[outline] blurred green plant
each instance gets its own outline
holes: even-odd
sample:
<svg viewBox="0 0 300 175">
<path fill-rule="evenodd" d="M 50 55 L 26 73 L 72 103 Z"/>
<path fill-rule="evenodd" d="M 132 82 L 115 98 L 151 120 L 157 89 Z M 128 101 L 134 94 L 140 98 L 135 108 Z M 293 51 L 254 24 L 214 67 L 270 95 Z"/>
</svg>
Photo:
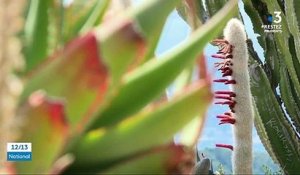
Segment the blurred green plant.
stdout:
<svg viewBox="0 0 300 175">
<path fill-rule="evenodd" d="M 158 59 L 152 59 L 156 46 L 167 16 L 178 5 L 179 0 L 166 1 L 156 0 L 149 0 L 137 7 L 125 9 L 115 15 L 109 0 L 95 0 L 87 2 L 80 0 L 75 0 L 69 5 L 64 5 L 62 1 L 50 0 L 30 0 L 24 13 L 26 18 L 24 30 L 21 35 L 26 65 L 25 70 L 19 75 L 24 81 L 24 89 L 19 101 L 17 122 L 21 123 L 18 139 L 11 141 L 26 142 L 33 142 L 32 162 L 16 162 L 6 165 L 6 173 L 39 174 L 47 173 L 56 174 L 91 173 L 143 173 L 185 174 L 191 171 L 193 164 L 193 153 L 192 149 L 195 145 L 198 134 L 193 134 L 189 141 L 184 141 L 182 145 L 175 145 L 172 140 L 173 135 L 198 116 L 196 121 L 201 123 L 204 118 L 203 114 L 211 101 L 210 83 L 205 74 L 194 82 L 189 79 L 182 84 L 175 96 L 169 100 L 156 100 L 162 97 L 165 90 L 186 68 L 195 63 L 207 43 L 220 33 L 227 21 L 237 12 L 237 0 L 230 1 L 200 28 L 196 29 L 188 39 L 173 51 L 163 55 Z"/>
</svg>

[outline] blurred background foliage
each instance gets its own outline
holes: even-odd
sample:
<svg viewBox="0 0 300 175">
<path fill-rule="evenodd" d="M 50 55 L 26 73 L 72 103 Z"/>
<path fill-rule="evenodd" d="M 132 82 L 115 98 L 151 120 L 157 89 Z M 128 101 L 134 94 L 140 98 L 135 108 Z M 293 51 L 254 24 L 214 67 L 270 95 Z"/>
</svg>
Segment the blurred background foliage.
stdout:
<svg viewBox="0 0 300 175">
<path fill-rule="evenodd" d="M 201 54 L 206 44 L 220 33 L 225 24 L 237 11 L 237 0 L 232 0 L 204 25 L 196 30 L 191 37 L 171 52 L 161 55 L 157 60 L 154 52 L 167 17 L 180 1 L 162 1 L 158 0 L 144 1 L 140 6 L 131 7 L 129 1 L 107 0 L 89 1 L 75 0 L 71 2 L 54 0 L 31 0 L 24 4 L 24 25 L 18 37 L 21 42 L 25 63 L 24 70 L 16 72 L 23 85 L 23 90 L 17 101 L 18 103 L 13 126 L 17 131 L 14 139 L 1 140 L 2 144 L 13 141 L 22 142 L 31 142 L 33 146 L 32 161 L 28 162 L 10 162 L 1 164 L 1 171 L 7 174 L 22 173 L 34 174 L 39 173 L 62 174 L 87 173 L 93 174 L 104 173 L 144 173 L 185 174 L 191 172 L 194 164 L 194 148 L 201 130 L 206 110 L 212 99 L 212 95 L 210 91 L 210 82 L 205 72 L 199 73 L 196 79 L 189 76 L 177 77 L 187 69 L 191 71 L 203 58 Z M 165 90 L 174 80 L 180 82 L 172 99 L 166 99 Z M 184 130 L 182 139 L 179 144 L 174 144 L 173 139 L 174 134 L 184 128 L 187 124 L 192 125 L 194 130 Z M 203 63 L 198 67 L 206 67 Z M 15 69 L 10 69 L 12 75 Z"/>
</svg>

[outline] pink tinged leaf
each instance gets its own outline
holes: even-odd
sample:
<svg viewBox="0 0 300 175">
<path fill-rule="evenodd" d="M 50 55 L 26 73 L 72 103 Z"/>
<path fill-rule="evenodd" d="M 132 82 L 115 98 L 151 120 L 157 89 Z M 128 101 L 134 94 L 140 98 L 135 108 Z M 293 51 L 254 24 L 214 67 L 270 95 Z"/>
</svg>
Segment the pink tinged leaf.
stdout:
<svg viewBox="0 0 300 175">
<path fill-rule="evenodd" d="M 63 98 L 66 100 L 66 114 L 72 128 L 80 128 L 79 124 L 82 124 L 89 119 L 98 108 L 104 97 L 108 86 L 109 79 L 108 70 L 105 64 L 102 62 L 103 60 L 99 52 L 100 47 L 94 33 L 91 32 L 70 42 L 64 49 L 58 52 L 37 70 L 25 89 L 24 94 L 29 95 L 34 91 L 41 89 L 45 90 L 50 96 L 55 96 Z M 55 109 L 54 112 L 59 109 Z"/>
<path fill-rule="evenodd" d="M 16 170 L 13 163 L 11 162 L 4 162 L 1 167 L 0 169 L 0 173 L 1 175 L 4 174 L 10 175 L 11 174 L 17 174 L 16 171 Z"/>
<path fill-rule="evenodd" d="M 86 86 L 87 88 L 98 89 L 99 85 L 103 85 L 107 78 L 108 73 L 105 65 L 101 61 L 98 51 L 98 47 L 96 36 L 92 33 L 88 33 L 88 34 L 71 42 L 64 50 L 62 53 L 65 58 L 65 62 L 67 65 L 69 61 L 77 63 L 78 68 L 75 75 L 74 79 L 74 83 L 81 83 L 82 86 Z M 68 66 L 73 66 L 70 62 Z"/>
<path fill-rule="evenodd" d="M 29 101 L 28 102 L 30 107 L 33 108 L 33 111 L 38 110 L 42 110 L 41 113 L 43 113 L 43 116 L 47 116 L 48 122 L 52 124 L 54 125 L 52 126 L 59 127 L 55 129 L 62 129 L 59 131 L 63 131 L 65 132 L 67 128 L 67 124 L 66 119 L 65 112 L 64 110 L 65 106 L 63 102 L 58 100 L 54 100 L 49 98 L 47 98 L 46 93 L 42 91 L 36 91 L 29 97 Z"/>
<path fill-rule="evenodd" d="M 66 49 L 66 56 L 70 59 L 77 59 L 84 63 L 82 65 L 78 64 L 78 71 L 77 69 L 73 78 L 73 83 L 78 84 L 78 86 L 75 85 L 73 93 L 67 94 L 67 100 L 69 100 L 70 108 L 67 106 L 68 111 L 72 111 L 74 113 L 67 113 L 71 116 L 71 121 L 82 123 L 77 125 L 77 130 L 80 131 L 83 129 L 83 126 L 98 109 L 100 105 L 99 105 L 103 100 L 106 91 L 108 87 L 108 72 L 107 68 L 102 61 L 98 51 L 99 46 L 96 38 L 93 33 L 88 33 L 87 35 L 72 42 Z M 78 104 L 75 102 L 74 106 L 72 101 L 80 100 L 81 98 L 86 99 L 85 95 L 86 96 L 93 96 L 88 99 L 88 103 L 84 105 L 87 107 L 81 111 L 82 113 L 76 109 Z M 71 85 L 70 83 L 69 88 L 72 89 Z M 75 94 L 77 94 L 78 99 Z"/>
<path fill-rule="evenodd" d="M 194 166 L 194 154 L 183 146 L 181 145 L 177 145 L 171 144 L 168 149 L 171 151 L 171 156 L 168 161 L 167 163 L 168 173 L 166 174 L 191 174 L 192 170 Z"/>
<path fill-rule="evenodd" d="M 20 137 L 17 142 L 28 142 L 32 143 L 32 161 L 28 162 L 16 162 L 14 165 L 16 168 L 17 173 L 47 173 L 51 168 L 53 163 L 63 147 L 68 133 L 68 126 L 66 122 L 64 107 L 64 103 L 61 101 L 47 98 L 45 93 L 41 91 L 37 91 L 31 95 L 27 103 L 23 104 L 21 108 L 20 115 L 25 118 L 20 119 L 23 124 L 20 133 Z"/>
<path fill-rule="evenodd" d="M 111 167 L 104 172 L 100 172 L 100 174 L 159 174 L 190 174 L 194 165 L 194 156 L 192 151 L 181 145 L 176 145 L 173 143 L 168 144 L 152 148 L 144 152 L 138 154 L 134 154 L 126 159 Z"/>
<path fill-rule="evenodd" d="M 107 22 L 100 27 L 96 32 L 97 37 L 101 43 L 102 53 L 105 62 L 109 68 L 112 78 L 113 82 L 117 81 L 118 82 L 125 72 L 132 70 L 142 62 L 144 58 L 148 48 L 146 39 L 138 29 L 138 26 L 130 19 L 126 19 L 126 17 L 120 17 L 113 20 Z"/>
</svg>

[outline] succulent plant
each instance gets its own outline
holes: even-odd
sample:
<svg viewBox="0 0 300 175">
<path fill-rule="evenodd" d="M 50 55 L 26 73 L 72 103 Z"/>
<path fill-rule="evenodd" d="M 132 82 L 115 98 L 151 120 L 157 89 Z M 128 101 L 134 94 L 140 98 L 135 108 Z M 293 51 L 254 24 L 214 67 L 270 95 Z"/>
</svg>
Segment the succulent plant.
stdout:
<svg viewBox="0 0 300 175">
<path fill-rule="evenodd" d="M 17 139 L 11 138 L 5 141 L 1 142 L 2 146 L 7 142 L 32 142 L 32 162 L 1 162 L 1 172 L 8 174 L 27 173 L 31 174 L 42 173 L 62 174 L 85 173 L 173 173 L 187 173 L 191 171 L 193 163 L 193 149 L 195 141 L 188 145 L 175 145 L 172 140 L 174 134 L 180 130 L 194 118 L 204 113 L 212 98 L 210 90 L 210 83 L 204 75 L 195 81 L 188 80 L 171 100 L 158 100 L 164 93 L 165 89 L 174 81 L 183 70 L 195 63 L 207 42 L 216 37 L 228 20 L 235 14 L 237 7 L 237 0 L 232 0 L 204 25 L 194 31 L 192 35 L 178 48 L 155 59 L 154 52 L 162 29 L 167 16 L 180 0 L 167 1 L 153 0 L 146 1 L 140 6 L 126 9 L 116 14 L 108 0 L 95 0 L 88 3 L 81 0 L 75 0 L 72 4 L 65 6 L 62 1 L 48 0 L 32 0 L 25 5 L 25 26 L 19 37 L 22 41 L 25 60 L 25 69 L 16 75 L 23 81 L 24 89 L 18 100 L 17 116 L 13 118 L 17 129 Z M 14 69 L 10 68 L 9 72 L 14 74 Z M 6 109 L 1 106 L 1 111 Z M 195 136 L 192 140 L 198 140 Z M 203 116 L 197 118 L 202 120 Z"/>
</svg>

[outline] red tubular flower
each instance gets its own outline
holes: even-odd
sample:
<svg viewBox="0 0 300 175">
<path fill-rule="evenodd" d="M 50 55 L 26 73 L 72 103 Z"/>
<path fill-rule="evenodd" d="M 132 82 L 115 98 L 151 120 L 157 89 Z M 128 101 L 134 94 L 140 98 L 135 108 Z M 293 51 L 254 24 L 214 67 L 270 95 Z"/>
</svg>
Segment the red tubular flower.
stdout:
<svg viewBox="0 0 300 175">
<path fill-rule="evenodd" d="M 246 41 L 246 33 L 243 25 L 238 19 L 231 19 L 228 23 L 224 30 L 224 39 L 217 39 L 212 42 L 212 44 L 218 47 L 219 51 L 215 54 L 211 56 L 220 60 L 214 65 L 221 73 L 223 77 L 213 81 L 217 83 L 223 83 L 229 86 L 231 90 L 219 91 L 215 91 L 215 99 L 219 100 L 214 104 L 228 105 L 230 111 L 216 116 L 219 120 L 219 125 L 226 124 L 231 124 L 233 128 L 233 145 L 220 144 L 216 144 L 216 147 L 226 148 L 231 150 L 235 149 L 232 156 L 233 174 L 252 174 L 252 140 L 253 114 L 248 67 L 248 55 Z"/>
<path fill-rule="evenodd" d="M 232 145 L 224 144 L 216 144 L 216 147 L 226 148 L 232 150 L 233 152 L 233 146 Z"/>
</svg>

